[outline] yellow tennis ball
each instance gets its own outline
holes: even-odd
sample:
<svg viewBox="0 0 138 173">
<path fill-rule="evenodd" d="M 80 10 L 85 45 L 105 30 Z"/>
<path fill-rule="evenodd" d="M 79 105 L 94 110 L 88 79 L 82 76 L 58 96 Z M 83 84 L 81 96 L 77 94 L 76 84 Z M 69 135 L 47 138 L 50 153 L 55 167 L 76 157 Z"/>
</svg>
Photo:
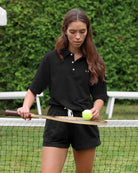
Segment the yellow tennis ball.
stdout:
<svg viewBox="0 0 138 173">
<path fill-rule="evenodd" d="M 91 110 L 87 110 L 89 109 L 85 110 L 82 112 L 82 117 L 86 120 L 90 120 L 92 115 L 92 114 Z"/>
</svg>

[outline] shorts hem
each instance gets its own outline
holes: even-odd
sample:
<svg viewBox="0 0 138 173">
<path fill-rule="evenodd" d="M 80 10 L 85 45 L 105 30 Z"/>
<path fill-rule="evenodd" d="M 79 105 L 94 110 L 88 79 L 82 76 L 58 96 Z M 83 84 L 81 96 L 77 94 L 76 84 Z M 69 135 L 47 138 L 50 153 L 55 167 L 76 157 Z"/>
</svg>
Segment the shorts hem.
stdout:
<svg viewBox="0 0 138 173">
<path fill-rule="evenodd" d="M 73 146 L 71 147 L 77 151 L 83 150 L 90 149 L 97 147 L 102 144 L 100 143 L 98 143 L 94 145 L 93 145 L 82 146 L 78 147 Z"/>
<path fill-rule="evenodd" d="M 63 148 L 69 148 L 69 146 L 68 145 L 58 144 L 54 143 L 56 144 L 46 143 L 45 143 L 44 142 L 43 147 L 50 147 Z"/>
</svg>

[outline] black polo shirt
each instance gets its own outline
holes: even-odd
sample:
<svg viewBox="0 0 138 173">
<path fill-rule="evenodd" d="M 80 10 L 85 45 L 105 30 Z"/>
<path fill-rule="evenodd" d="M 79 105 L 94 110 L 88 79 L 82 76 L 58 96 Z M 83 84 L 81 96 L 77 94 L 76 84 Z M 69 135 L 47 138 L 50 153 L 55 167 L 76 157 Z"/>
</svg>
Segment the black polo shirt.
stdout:
<svg viewBox="0 0 138 173">
<path fill-rule="evenodd" d="M 67 108 L 72 110 L 81 111 L 92 108 L 92 102 L 90 98 L 91 94 L 94 102 L 96 99 L 100 99 L 105 100 L 107 96 L 106 91 L 106 83 L 104 82 L 99 78 L 98 83 L 93 85 L 90 84 L 89 81 L 90 74 L 86 60 L 86 58 L 87 57 L 83 56 L 74 62 L 74 54 L 69 51 L 68 49 L 65 49 L 61 52 L 65 60 L 62 61 L 59 56 L 56 50 L 51 51 L 45 54 L 45 55 L 40 64 L 37 72 L 35 76 L 29 89 L 35 94 L 40 94 L 47 86 L 49 89 L 50 93 L 50 97 L 49 104 L 52 105 L 59 105 Z"/>
</svg>

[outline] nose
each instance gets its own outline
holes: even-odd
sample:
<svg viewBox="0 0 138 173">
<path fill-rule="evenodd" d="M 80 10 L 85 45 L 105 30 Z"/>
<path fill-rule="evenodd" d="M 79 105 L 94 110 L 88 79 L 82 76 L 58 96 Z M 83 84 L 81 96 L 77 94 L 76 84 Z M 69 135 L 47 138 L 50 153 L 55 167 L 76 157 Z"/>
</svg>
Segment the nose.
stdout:
<svg viewBox="0 0 138 173">
<path fill-rule="evenodd" d="M 76 33 L 76 39 L 80 39 L 80 33 Z"/>
</svg>

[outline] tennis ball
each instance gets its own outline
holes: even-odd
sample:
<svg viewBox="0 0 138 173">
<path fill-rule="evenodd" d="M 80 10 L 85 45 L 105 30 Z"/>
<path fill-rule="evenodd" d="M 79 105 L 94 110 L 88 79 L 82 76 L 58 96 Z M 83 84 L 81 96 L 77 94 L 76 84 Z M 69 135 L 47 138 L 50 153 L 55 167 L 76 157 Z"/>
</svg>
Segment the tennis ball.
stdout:
<svg viewBox="0 0 138 173">
<path fill-rule="evenodd" d="M 86 120 L 90 120 L 92 115 L 92 114 L 91 110 L 87 110 L 89 109 L 85 110 L 82 112 L 82 117 Z"/>
</svg>

